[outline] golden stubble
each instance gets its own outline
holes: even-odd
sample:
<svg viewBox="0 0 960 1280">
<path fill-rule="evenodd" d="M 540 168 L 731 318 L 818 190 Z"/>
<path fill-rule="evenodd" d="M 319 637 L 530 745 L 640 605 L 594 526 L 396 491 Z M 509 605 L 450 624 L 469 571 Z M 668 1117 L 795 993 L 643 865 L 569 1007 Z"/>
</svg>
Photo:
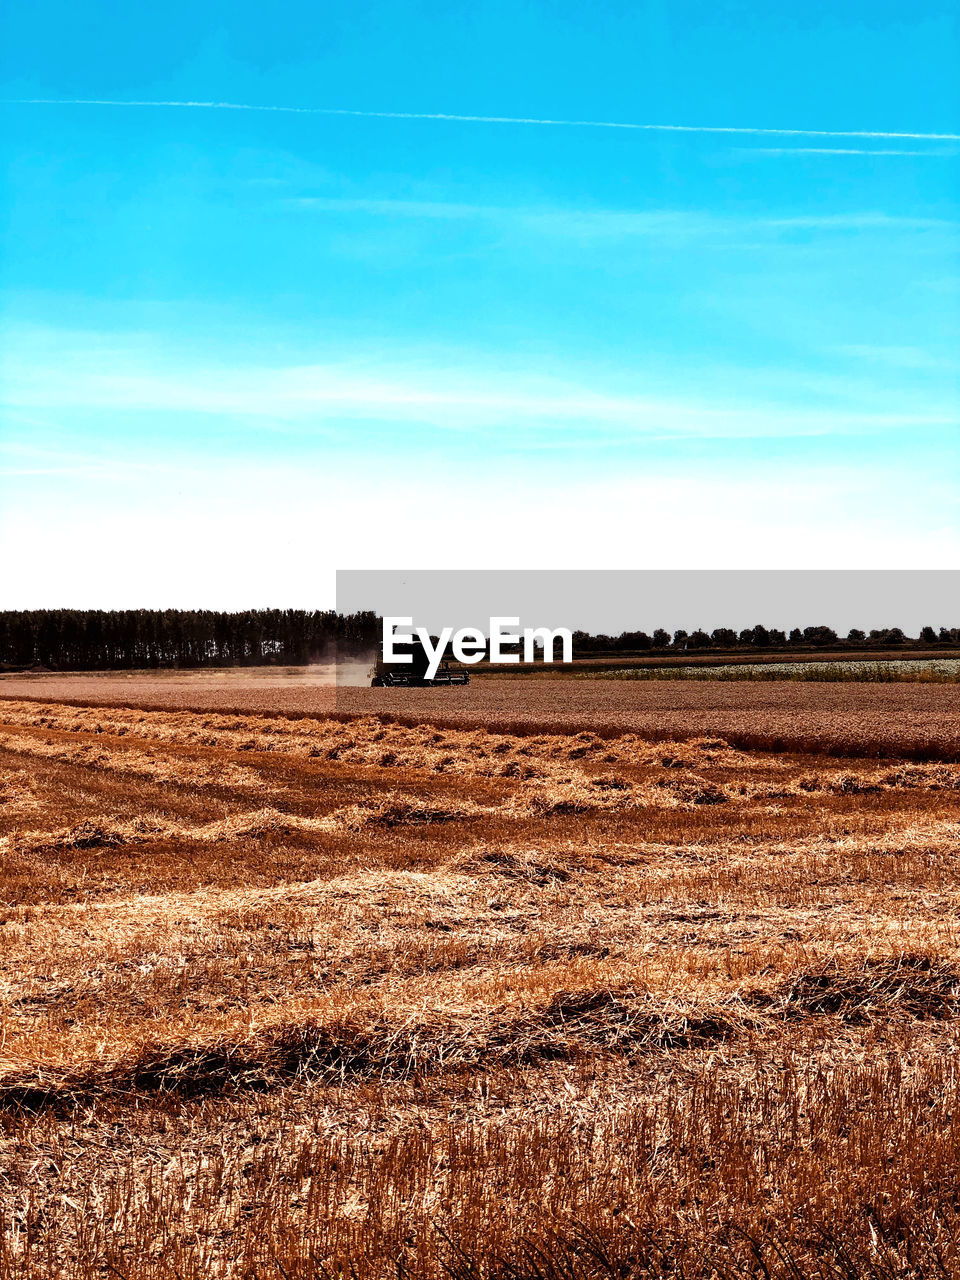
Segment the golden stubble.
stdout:
<svg viewBox="0 0 960 1280">
<path fill-rule="evenodd" d="M 383 721 L 229 715 L 0 701 L 0 1070 L 7 1225 L 0 1276 L 307 1276 L 488 1275 L 523 1257 L 530 1276 L 691 1275 L 747 1274 L 760 1247 L 771 1275 L 807 1274 L 835 1246 L 855 1253 L 863 1275 L 888 1254 L 889 1276 L 915 1275 L 956 1254 L 956 1148 L 955 1001 L 960 975 L 960 766 L 937 760 L 904 761 L 743 750 L 712 734 L 654 743 L 636 733 L 510 733 Z"/>
</svg>

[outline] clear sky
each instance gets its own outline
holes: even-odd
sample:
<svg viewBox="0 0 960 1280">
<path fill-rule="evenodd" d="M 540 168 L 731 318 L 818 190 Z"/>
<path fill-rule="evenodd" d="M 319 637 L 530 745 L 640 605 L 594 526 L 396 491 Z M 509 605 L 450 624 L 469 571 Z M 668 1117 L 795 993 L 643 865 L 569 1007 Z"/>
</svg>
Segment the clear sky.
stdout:
<svg viewBox="0 0 960 1280">
<path fill-rule="evenodd" d="M 0 606 L 330 606 L 336 567 L 769 568 L 954 567 L 960 560 L 960 76 L 960 20 L 955 2 L 695 0 L 334 3 L 172 0 L 159 7 L 120 0 L 5 0 L 0 31 L 0 361 Z"/>
</svg>

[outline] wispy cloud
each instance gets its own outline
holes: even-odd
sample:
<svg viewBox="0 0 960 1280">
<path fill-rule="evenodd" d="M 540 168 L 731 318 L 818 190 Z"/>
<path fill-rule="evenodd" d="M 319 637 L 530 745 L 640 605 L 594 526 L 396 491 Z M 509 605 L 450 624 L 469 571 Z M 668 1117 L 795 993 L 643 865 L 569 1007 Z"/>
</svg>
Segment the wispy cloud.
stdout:
<svg viewBox="0 0 960 1280">
<path fill-rule="evenodd" d="M 957 222 L 947 219 L 893 215 L 875 211 L 863 211 L 840 214 L 799 215 L 787 217 L 774 217 L 754 220 L 754 225 L 786 229 L 862 230 L 873 229 L 925 230 L 956 229 Z"/>
<path fill-rule="evenodd" d="M 183 470 L 182 459 L 166 465 L 155 459 L 140 461 L 130 457 L 120 458 L 93 451 L 80 452 L 64 448 L 62 439 L 57 440 L 56 446 L 38 447 L 31 438 L 25 440 L 12 439 L 0 439 L 0 477 L 58 476 L 79 478 L 124 480 L 156 474 L 159 468 L 173 474 L 181 474 Z M 34 418 L 30 424 L 49 438 L 51 431 L 50 425 Z M 55 438 L 61 434 L 55 427 L 52 434 Z"/>
<path fill-rule="evenodd" d="M 862 148 L 820 147 L 753 147 L 735 148 L 742 154 L 774 156 L 848 156 L 954 158 L 958 153 L 954 150 Z"/>
<path fill-rule="evenodd" d="M 367 425 L 507 437 L 511 447 L 563 449 L 589 438 L 592 445 L 673 439 L 750 439 L 871 433 L 905 428 L 938 429 L 957 424 L 953 405 L 849 401 L 813 407 L 798 400 L 787 385 L 768 399 L 663 394 L 640 385 L 611 387 L 595 380 L 433 363 L 414 355 L 407 364 L 358 363 L 228 367 L 176 360 L 159 365 L 134 353 L 118 354 L 114 338 L 106 334 L 103 341 L 73 351 L 65 338 L 54 360 L 24 348 L 12 359 L 3 387 L 5 403 L 19 410 L 92 413 L 169 415 L 172 424 L 183 414 L 230 420 L 237 430 L 283 432 L 306 439 L 335 432 L 346 442 Z"/>
<path fill-rule="evenodd" d="M 327 196 L 298 196 L 284 202 L 291 207 L 323 213 L 368 215 L 374 217 L 445 220 L 492 220 L 525 225 L 536 232 L 581 238 L 629 236 L 667 238 L 683 238 L 769 231 L 773 233 L 796 230 L 847 231 L 910 231 L 957 230 L 958 223 L 946 219 L 892 215 L 870 210 L 841 214 L 825 214 L 784 217 L 720 216 L 708 213 L 663 209 L 644 210 L 484 204 L 386 198 L 363 198 Z"/>
<path fill-rule="evenodd" d="M 17 98 L 2 100 L 5 105 L 74 106 L 194 109 L 376 119 L 409 120 L 505 125 L 626 130 L 645 132 L 827 138 L 856 138 L 885 140 L 960 141 L 960 133 L 941 133 L 877 130 L 832 130 L 805 128 L 737 125 L 724 126 L 668 123 L 652 123 L 458 114 L 454 113 L 365 110 L 360 109 L 235 103 L 218 101 Z"/>
<path fill-rule="evenodd" d="M 603 239 L 632 236 L 672 239 L 709 235 L 728 229 L 734 224 L 707 214 L 668 210 L 595 209 L 559 206 L 506 205 L 385 198 L 342 198 L 334 196 L 299 196 L 285 202 L 290 206 L 307 211 L 334 215 L 357 214 L 378 218 L 420 220 L 489 222 L 531 231 L 537 235 L 579 239 Z"/>
<path fill-rule="evenodd" d="M 296 207 L 334 213 L 360 213 L 378 216 L 397 216 L 413 218 L 454 219 L 482 217 L 500 217 L 510 213 L 516 214 L 516 209 L 511 210 L 504 206 L 471 204 L 470 203 L 382 198 L 349 198 L 317 196 L 299 196 L 285 202 Z"/>
<path fill-rule="evenodd" d="M 960 368 L 960 362 L 955 358 L 951 359 L 917 347 L 876 344 L 847 344 L 838 348 L 839 354 L 895 368 L 907 370 L 957 372 Z"/>
</svg>

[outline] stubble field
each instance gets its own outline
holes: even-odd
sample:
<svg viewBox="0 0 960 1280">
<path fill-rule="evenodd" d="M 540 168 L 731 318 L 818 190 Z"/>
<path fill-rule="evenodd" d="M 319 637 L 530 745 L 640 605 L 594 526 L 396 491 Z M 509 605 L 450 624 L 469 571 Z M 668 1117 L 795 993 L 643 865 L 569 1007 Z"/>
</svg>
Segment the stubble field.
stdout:
<svg viewBox="0 0 960 1280">
<path fill-rule="evenodd" d="M 755 727 L 763 707 L 740 707 L 736 733 L 705 732 L 695 709 L 648 705 L 626 723 L 606 703 L 578 725 L 512 691 L 435 717 L 433 702 L 329 707 L 292 716 L 0 699 L 0 1188 L 3 1277 L 296 1277 L 558 1280 L 668 1276 L 899 1277 L 960 1276 L 960 1092 L 956 1000 L 960 984 L 960 765 L 949 760 L 957 699 L 950 688 L 902 686 L 915 701 L 892 709 L 886 684 L 866 703 L 806 707 L 832 719 L 819 738 L 782 704 L 776 741 Z M 839 700 L 870 686 L 831 686 Z M 836 755 L 860 734 L 862 751 Z"/>
<path fill-rule="evenodd" d="M 960 684 L 743 682 L 695 680 L 631 681 L 480 676 L 461 689 L 373 689 L 366 680 L 366 666 L 360 662 L 340 675 L 351 682 L 336 687 L 334 667 L 74 674 L 0 675 L 0 696 L 97 705 L 311 717 L 374 715 L 411 726 L 425 721 L 449 728 L 479 727 L 512 734 L 595 732 L 607 738 L 634 732 L 648 739 L 667 740 L 714 735 L 744 749 L 960 760 Z"/>
</svg>

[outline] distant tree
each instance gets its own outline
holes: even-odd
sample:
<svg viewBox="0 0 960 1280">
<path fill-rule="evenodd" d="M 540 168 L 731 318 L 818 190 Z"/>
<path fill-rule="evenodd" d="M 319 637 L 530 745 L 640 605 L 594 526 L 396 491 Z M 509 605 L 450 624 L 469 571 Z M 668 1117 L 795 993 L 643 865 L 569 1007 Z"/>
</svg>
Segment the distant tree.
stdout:
<svg viewBox="0 0 960 1280">
<path fill-rule="evenodd" d="M 937 633 L 932 626 L 924 626 L 920 633 L 920 638 L 923 643 L 928 644 L 935 644 L 938 639 Z"/>
<path fill-rule="evenodd" d="M 721 627 L 714 629 L 711 634 L 711 638 L 714 645 L 719 648 L 727 648 L 735 646 L 738 638 L 736 631 L 730 628 Z"/>
<path fill-rule="evenodd" d="M 766 628 L 762 625 L 758 624 L 757 626 L 741 631 L 739 639 L 742 644 L 757 647 L 765 647 L 769 645 L 770 641 L 770 634 Z"/>
<path fill-rule="evenodd" d="M 866 635 L 864 631 L 853 627 L 848 633 L 846 639 L 850 644 L 862 644 L 866 639 Z"/>
<path fill-rule="evenodd" d="M 789 639 L 792 644 L 802 643 L 804 638 L 803 632 L 798 628 L 793 628 L 789 634 Z"/>
<path fill-rule="evenodd" d="M 594 637 L 589 633 L 582 630 L 574 630 L 572 634 L 572 651 L 574 657 L 579 657 L 588 656 L 595 651 L 594 644 Z"/>
<path fill-rule="evenodd" d="M 803 634 L 803 639 L 808 643 L 818 646 L 823 646 L 835 644 L 838 639 L 836 632 L 832 628 L 825 626 L 804 627 Z"/>
<path fill-rule="evenodd" d="M 622 651 L 642 651 L 649 650 L 652 644 L 651 637 L 643 631 L 622 632 L 616 641 L 616 648 Z"/>
<path fill-rule="evenodd" d="M 772 645 L 786 645 L 787 639 L 785 632 L 779 629 L 771 629 L 769 633 L 769 643 Z"/>
<path fill-rule="evenodd" d="M 691 649 L 700 649 L 709 648 L 712 643 L 711 636 L 701 629 L 697 629 L 688 637 L 687 646 Z"/>
<path fill-rule="evenodd" d="M 684 629 L 680 629 L 675 631 L 673 637 L 673 646 L 677 648 L 687 648 L 688 634 Z"/>
<path fill-rule="evenodd" d="M 903 644 L 906 638 L 902 629 L 898 627 L 893 628 L 875 629 L 870 631 L 869 636 L 870 643 L 878 646 L 895 645 Z"/>
<path fill-rule="evenodd" d="M 657 628 L 654 632 L 652 638 L 654 648 L 661 649 L 668 647 L 671 641 L 671 637 L 669 633 L 662 628 Z"/>
</svg>

